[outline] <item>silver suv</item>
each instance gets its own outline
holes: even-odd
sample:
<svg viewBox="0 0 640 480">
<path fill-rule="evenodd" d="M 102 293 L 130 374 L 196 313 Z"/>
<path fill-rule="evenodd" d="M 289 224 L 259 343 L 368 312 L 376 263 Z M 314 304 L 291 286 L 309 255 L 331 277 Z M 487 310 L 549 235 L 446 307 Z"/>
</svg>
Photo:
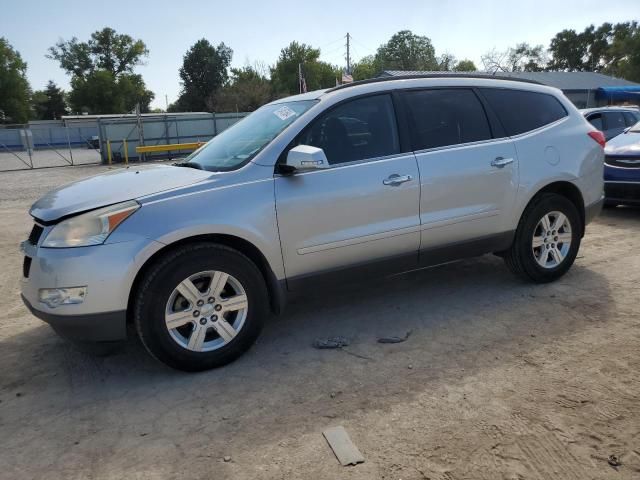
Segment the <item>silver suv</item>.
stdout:
<svg viewBox="0 0 640 480">
<path fill-rule="evenodd" d="M 309 282 L 337 282 L 363 274 L 401 272 L 492 252 L 502 256 L 510 270 L 534 282 L 549 282 L 563 275 L 574 262 L 587 223 L 599 212 L 603 199 L 603 138 L 558 90 L 534 83 L 493 78 L 437 76 L 369 81 L 277 100 L 264 106 L 205 145 L 180 164 L 132 167 L 86 179 L 54 190 L 35 203 L 30 211 L 36 222 L 28 240 L 24 242 L 23 300 L 29 309 L 63 335 L 81 343 L 124 340 L 128 323 L 132 323 L 149 353 L 170 366 L 191 372 L 227 364 L 251 346 L 270 312 L 281 312 L 287 295 Z"/>
</svg>

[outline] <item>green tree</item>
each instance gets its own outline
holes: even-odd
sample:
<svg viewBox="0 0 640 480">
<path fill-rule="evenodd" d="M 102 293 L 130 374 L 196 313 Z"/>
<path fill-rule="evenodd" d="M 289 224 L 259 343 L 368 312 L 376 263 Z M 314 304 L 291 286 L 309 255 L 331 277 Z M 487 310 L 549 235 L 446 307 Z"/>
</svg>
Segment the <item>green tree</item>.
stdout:
<svg viewBox="0 0 640 480">
<path fill-rule="evenodd" d="M 221 89 L 217 90 L 209 98 L 207 103 L 210 110 L 218 112 L 233 112 L 237 111 L 250 112 L 271 101 L 274 97 L 270 81 L 265 74 L 265 69 L 259 66 L 246 66 L 240 69 L 232 69 L 230 82 Z"/>
<path fill-rule="evenodd" d="M 182 92 L 174 107 L 184 111 L 207 111 L 207 100 L 228 81 L 228 69 L 231 62 L 233 51 L 222 42 L 215 48 L 207 39 L 200 39 L 188 50 L 183 59 L 183 65 L 180 69 L 179 74 L 182 81 Z"/>
<path fill-rule="evenodd" d="M 97 70 L 105 70 L 111 73 L 116 77 L 125 73 L 132 73 L 134 67 L 143 64 L 143 58 L 148 56 L 148 49 L 142 40 L 137 40 L 126 34 L 119 34 L 113 29 L 108 27 L 91 34 L 91 38 L 86 42 L 81 42 L 75 37 L 67 41 L 61 40 L 54 46 L 49 48 L 47 58 L 57 60 L 62 68 L 73 76 L 84 77 Z"/>
<path fill-rule="evenodd" d="M 0 37 L 0 120 L 9 123 L 24 123 L 28 121 L 30 109 L 29 103 L 30 95 L 30 88 L 26 76 L 27 63 L 22 60 L 20 55 L 9 43 L 4 37 Z"/>
<path fill-rule="evenodd" d="M 59 119 L 63 115 L 67 114 L 68 108 L 66 103 L 64 91 L 57 86 L 54 82 L 50 80 L 45 90 L 34 92 L 32 98 L 32 105 L 34 118 L 42 120 Z"/>
<path fill-rule="evenodd" d="M 449 53 L 445 53 L 439 56 L 438 62 L 438 66 L 437 71 L 453 71 L 457 63 L 455 56 Z"/>
<path fill-rule="evenodd" d="M 435 56 L 435 50 L 429 38 L 425 36 L 414 35 L 410 30 L 403 30 L 393 35 L 387 43 L 379 47 L 375 56 L 375 64 L 382 70 L 426 71 L 438 70 L 439 66 L 438 61 Z"/>
<path fill-rule="evenodd" d="M 352 74 L 355 81 L 368 79 L 376 77 L 380 73 L 380 69 L 376 63 L 374 55 L 370 55 L 362 58 L 358 61 L 352 65 Z"/>
<path fill-rule="evenodd" d="M 319 60 L 321 50 L 294 41 L 282 49 L 276 64 L 271 70 L 271 79 L 274 90 L 278 95 L 295 94 L 299 93 L 299 65 L 302 66 L 303 73 L 308 91 L 335 86 L 337 78 L 341 78 L 341 72 L 339 68 Z"/>
<path fill-rule="evenodd" d="M 73 111 L 98 114 L 131 112 L 135 107 L 136 103 L 140 103 L 141 111 L 148 111 L 150 103 L 155 94 L 147 89 L 141 76 L 133 73 L 135 67 L 142 64 L 144 57 L 148 56 L 148 50 L 143 41 L 124 34 L 118 34 L 114 29 L 105 28 L 93 33 L 87 42 L 81 42 L 75 37 L 67 41 L 61 40 L 54 46 L 49 48 L 48 58 L 58 61 L 61 67 L 72 77 L 71 82 L 72 89 L 68 97 Z"/>
<path fill-rule="evenodd" d="M 462 60 L 456 64 L 453 70 L 459 72 L 469 72 L 478 71 L 478 69 L 474 63 L 473 61 L 466 59 Z"/>
<path fill-rule="evenodd" d="M 584 38 L 574 30 L 567 29 L 556 34 L 550 43 L 549 51 L 553 57 L 547 67 L 548 70 L 571 71 L 581 71 L 585 69 L 584 59 L 586 55 L 587 46 L 584 42 Z"/>
<path fill-rule="evenodd" d="M 550 44 L 549 51 L 552 57 L 547 70 L 574 71 L 589 71 L 602 72 L 625 78 L 634 81 L 640 81 L 640 27 L 637 21 L 614 24 L 604 23 L 598 27 L 591 25 L 587 27 L 580 33 L 573 30 L 564 30 L 555 35 Z"/>
<path fill-rule="evenodd" d="M 543 45 L 532 46 L 526 43 L 521 43 L 504 51 L 491 50 L 482 56 L 482 60 L 485 71 L 493 74 L 501 72 L 521 72 L 540 71 L 544 70 L 547 62 Z"/>
<path fill-rule="evenodd" d="M 631 22 L 616 24 L 612 30 L 612 38 L 611 43 L 607 51 L 608 63 L 605 71 L 610 74 L 636 82 L 640 82 L 640 25 L 635 21 Z"/>
<path fill-rule="evenodd" d="M 72 90 L 69 95 L 69 100 L 73 111 L 78 113 L 83 112 L 94 114 L 123 113 L 134 111 L 136 103 L 140 103 L 141 112 L 148 113 L 154 94 L 146 89 L 141 76 L 136 74 L 128 74 L 115 77 L 109 72 L 104 70 L 98 70 L 84 77 L 74 77 L 71 81 Z"/>
</svg>

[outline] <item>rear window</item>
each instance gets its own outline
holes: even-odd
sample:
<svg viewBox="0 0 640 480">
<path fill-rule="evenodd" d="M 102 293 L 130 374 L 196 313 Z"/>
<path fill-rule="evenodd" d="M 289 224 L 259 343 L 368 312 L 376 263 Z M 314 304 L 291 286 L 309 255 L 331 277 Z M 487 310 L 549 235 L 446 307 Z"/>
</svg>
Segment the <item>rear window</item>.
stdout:
<svg viewBox="0 0 640 480">
<path fill-rule="evenodd" d="M 554 122 L 568 115 L 561 103 L 552 95 L 536 92 L 506 89 L 488 88 L 480 88 L 481 91 L 499 118 L 509 136 L 521 134 L 541 127 Z"/>
</svg>

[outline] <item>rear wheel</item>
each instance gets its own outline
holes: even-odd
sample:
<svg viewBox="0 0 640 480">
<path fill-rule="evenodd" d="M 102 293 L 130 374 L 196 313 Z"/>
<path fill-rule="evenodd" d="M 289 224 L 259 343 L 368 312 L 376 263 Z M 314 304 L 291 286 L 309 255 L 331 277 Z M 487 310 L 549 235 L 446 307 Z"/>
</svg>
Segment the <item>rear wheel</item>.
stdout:
<svg viewBox="0 0 640 480">
<path fill-rule="evenodd" d="M 196 244 L 182 247 L 164 257 L 147 272 L 139 289 L 134 309 L 134 321 L 141 340 L 147 350 L 155 357 L 169 366 L 186 371 L 199 371 L 221 366 L 230 362 L 246 351 L 254 342 L 268 313 L 268 294 L 262 275 L 256 266 L 246 257 L 239 252 L 224 246 L 209 244 Z"/>
<path fill-rule="evenodd" d="M 518 227 L 513 244 L 504 256 L 505 262 L 511 271 L 529 280 L 540 283 L 550 282 L 565 274 L 574 262 L 580 245 L 583 226 L 575 205 L 565 197 L 552 193 L 544 193 L 534 198 L 524 212 Z"/>
</svg>

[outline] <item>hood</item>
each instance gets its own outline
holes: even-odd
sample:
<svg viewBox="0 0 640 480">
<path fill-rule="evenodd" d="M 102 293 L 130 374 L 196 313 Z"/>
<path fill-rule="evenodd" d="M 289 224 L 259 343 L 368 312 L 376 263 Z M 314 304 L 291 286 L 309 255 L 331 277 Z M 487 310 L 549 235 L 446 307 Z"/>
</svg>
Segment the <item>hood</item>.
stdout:
<svg viewBox="0 0 640 480">
<path fill-rule="evenodd" d="M 605 150 L 605 155 L 624 156 L 640 156 L 640 132 L 628 131 L 613 138 L 606 143 Z"/>
<path fill-rule="evenodd" d="M 85 179 L 63 186 L 51 191 L 41 198 L 31 207 L 30 214 L 34 217 L 44 222 L 51 222 L 66 216 L 109 205 L 180 187 L 191 185 L 211 178 L 211 172 L 191 168 L 162 165 L 131 167 L 110 172 Z"/>
</svg>

